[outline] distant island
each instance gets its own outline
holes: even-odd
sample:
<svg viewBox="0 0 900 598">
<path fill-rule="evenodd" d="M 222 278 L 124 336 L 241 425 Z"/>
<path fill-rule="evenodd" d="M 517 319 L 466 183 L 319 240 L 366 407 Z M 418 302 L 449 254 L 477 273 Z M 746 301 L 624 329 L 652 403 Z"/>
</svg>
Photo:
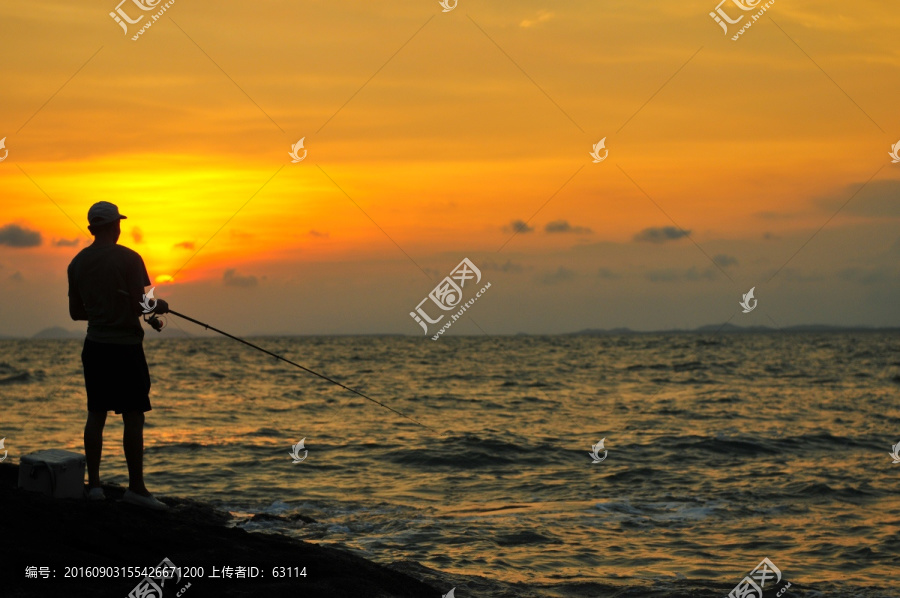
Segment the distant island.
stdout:
<svg viewBox="0 0 900 598">
<path fill-rule="evenodd" d="M 69 330 L 59 326 L 56 326 L 44 329 L 35 334 L 30 338 L 35 339 L 67 339 L 84 338 L 85 334 L 85 331 L 77 331 Z"/>
<path fill-rule="evenodd" d="M 839 326 L 816 324 L 788 326 L 779 328 L 764 326 L 751 326 L 743 327 L 730 324 L 703 325 L 692 329 L 636 330 L 625 327 L 606 329 L 585 329 L 574 332 L 549 334 L 516 333 L 504 336 L 616 336 L 650 334 L 754 334 L 780 332 L 805 333 L 839 333 L 848 332 L 863 333 L 886 332 L 900 332 L 900 327 Z M 0 340 L 34 339 L 38 340 L 57 339 L 84 339 L 85 331 L 70 330 L 57 325 L 40 331 L 30 337 L 0 335 Z M 402 337 L 417 336 L 412 334 L 382 333 L 352 334 L 326 334 L 264 333 L 258 332 L 253 334 L 239 335 L 245 338 L 264 337 L 302 337 L 306 336 L 325 337 L 331 336 L 340 337 L 356 336 L 373 337 Z M 175 338 L 216 338 L 215 334 L 202 331 L 198 334 L 192 334 L 175 327 L 167 327 L 159 334 L 152 331 L 146 331 L 145 340 Z"/>
<path fill-rule="evenodd" d="M 839 332 L 889 332 L 900 331 L 900 328 L 894 327 L 837 326 L 816 324 L 789 326 L 779 328 L 764 326 L 753 326 L 743 327 L 730 324 L 718 324 L 716 325 L 706 325 L 692 329 L 674 329 L 650 331 L 637 331 L 627 328 L 601 329 L 585 329 L 577 332 L 567 333 L 566 336 L 606 336 L 644 334 L 685 334 L 708 333 L 760 333 L 783 332 L 809 332 L 816 333 Z"/>
<path fill-rule="evenodd" d="M 58 326 L 54 326 L 42 330 L 29 337 L 22 337 L 0 336 L 0 339 L 15 339 L 27 338 L 39 340 L 44 340 L 51 339 L 55 340 L 62 339 L 84 339 L 86 334 L 86 330 L 71 330 Z M 177 338 L 192 337 L 193 335 L 176 328 L 167 328 L 158 334 L 163 338 Z M 145 338 L 151 338 L 148 333 Z M 150 331 L 155 336 L 157 334 Z"/>
</svg>

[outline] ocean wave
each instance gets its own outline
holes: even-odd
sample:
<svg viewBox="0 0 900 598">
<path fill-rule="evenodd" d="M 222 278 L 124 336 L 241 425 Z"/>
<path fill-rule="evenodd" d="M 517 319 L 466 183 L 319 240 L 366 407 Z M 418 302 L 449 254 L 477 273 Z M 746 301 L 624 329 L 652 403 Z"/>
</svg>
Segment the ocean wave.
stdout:
<svg viewBox="0 0 900 598">
<path fill-rule="evenodd" d="M 25 384 L 38 380 L 40 378 L 26 371 L 24 371 L 0 377 L 0 385 L 5 385 L 22 383 Z"/>
</svg>

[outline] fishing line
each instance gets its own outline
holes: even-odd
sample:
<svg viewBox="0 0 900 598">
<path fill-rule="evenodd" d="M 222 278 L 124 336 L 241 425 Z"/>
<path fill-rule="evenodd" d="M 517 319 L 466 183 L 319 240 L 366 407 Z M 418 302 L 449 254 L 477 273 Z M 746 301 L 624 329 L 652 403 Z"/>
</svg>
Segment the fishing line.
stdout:
<svg viewBox="0 0 900 598">
<path fill-rule="evenodd" d="M 179 317 L 235 340 L 303 370 L 353 393 L 419 425 L 437 434 L 436 430 L 391 407 L 372 398 L 329 377 L 312 370 L 306 367 L 267 350 L 241 338 L 230 334 L 205 323 L 170 309 L 168 313 Z"/>
</svg>

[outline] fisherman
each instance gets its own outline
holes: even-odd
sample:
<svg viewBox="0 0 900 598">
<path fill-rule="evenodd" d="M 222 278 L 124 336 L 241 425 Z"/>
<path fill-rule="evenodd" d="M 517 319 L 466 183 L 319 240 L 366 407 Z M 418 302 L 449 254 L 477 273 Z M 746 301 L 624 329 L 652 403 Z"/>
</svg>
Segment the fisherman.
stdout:
<svg viewBox="0 0 900 598">
<path fill-rule="evenodd" d="M 145 486 L 143 476 L 143 439 L 144 413 L 151 410 L 149 395 L 151 383 L 142 344 L 144 332 L 140 322 L 141 304 L 146 287 L 151 284 L 144 262 L 138 253 L 117 243 L 121 232 L 120 221 L 125 218 L 112 203 L 101 201 L 91 206 L 88 212 L 89 229 L 95 241 L 76 255 L 68 267 L 69 310 L 72 320 L 88 320 L 88 326 L 81 356 L 84 371 L 88 413 L 84 433 L 84 444 L 89 480 L 87 495 L 90 500 L 104 500 L 105 495 L 101 486 L 99 471 L 102 449 L 102 436 L 108 410 L 122 415 L 124 427 L 123 446 L 129 474 L 129 486 L 123 497 L 124 502 L 155 509 L 167 509 L 166 505 L 152 496 Z M 167 301 L 158 299 L 153 313 L 162 314 L 169 312 Z"/>
</svg>

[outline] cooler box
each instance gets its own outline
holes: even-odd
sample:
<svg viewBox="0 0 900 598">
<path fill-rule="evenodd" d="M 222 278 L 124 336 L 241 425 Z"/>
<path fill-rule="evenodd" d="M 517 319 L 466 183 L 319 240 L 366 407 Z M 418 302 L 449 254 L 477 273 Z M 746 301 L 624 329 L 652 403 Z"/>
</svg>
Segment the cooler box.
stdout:
<svg viewBox="0 0 900 598">
<path fill-rule="evenodd" d="M 20 457 L 18 484 L 19 488 L 39 492 L 57 498 L 83 498 L 86 463 L 85 457 L 78 453 L 57 449 L 48 449 Z"/>
</svg>

